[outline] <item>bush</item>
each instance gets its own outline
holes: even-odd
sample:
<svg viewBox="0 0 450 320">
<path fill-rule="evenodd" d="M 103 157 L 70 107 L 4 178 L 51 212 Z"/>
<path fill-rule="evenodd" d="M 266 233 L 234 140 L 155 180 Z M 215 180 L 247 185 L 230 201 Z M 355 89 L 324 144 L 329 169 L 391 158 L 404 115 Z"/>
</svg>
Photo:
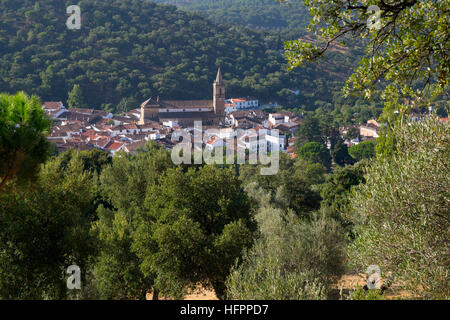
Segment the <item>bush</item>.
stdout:
<svg viewBox="0 0 450 320">
<path fill-rule="evenodd" d="M 378 289 L 374 289 L 365 291 L 363 288 L 358 288 L 358 289 L 351 293 L 350 295 L 350 299 L 353 300 L 385 300 L 385 296 L 383 291 L 382 293 L 382 290 Z"/>
<path fill-rule="evenodd" d="M 262 207 L 257 216 L 261 236 L 256 242 L 253 248 L 245 253 L 241 266 L 233 268 L 227 282 L 228 299 L 326 299 L 332 282 L 336 280 L 343 272 L 344 245 L 345 241 L 342 230 L 338 223 L 331 219 L 321 216 L 317 216 L 310 222 L 300 220 L 291 212 L 286 214 L 281 210 L 268 207 Z"/>
<path fill-rule="evenodd" d="M 348 151 L 352 158 L 356 160 L 369 159 L 375 156 L 376 152 L 375 150 L 376 142 L 374 141 L 364 141 L 360 143 L 349 148 Z"/>
<path fill-rule="evenodd" d="M 366 267 L 372 264 L 378 264 L 384 273 L 392 273 L 393 280 L 405 284 L 408 289 L 424 298 L 450 298 L 450 286 L 448 286 L 450 263 L 448 256 L 450 249 L 450 232 L 449 192 L 450 188 L 449 167 L 450 150 L 449 145 L 450 136 L 448 124 L 440 122 L 435 118 L 430 118 L 418 123 L 405 123 L 395 126 L 392 135 L 397 147 L 391 157 L 382 157 L 371 165 L 366 176 L 366 184 L 360 185 L 351 200 L 351 216 L 356 225 L 357 240 L 350 245 L 350 259 L 355 267 Z"/>
<path fill-rule="evenodd" d="M 331 156 L 328 150 L 324 144 L 316 142 L 308 142 L 303 145 L 299 148 L 298 153 L 299 158 L 314 163 L 319 163 L 328 169 L 331 167 Z"/>
</svg>

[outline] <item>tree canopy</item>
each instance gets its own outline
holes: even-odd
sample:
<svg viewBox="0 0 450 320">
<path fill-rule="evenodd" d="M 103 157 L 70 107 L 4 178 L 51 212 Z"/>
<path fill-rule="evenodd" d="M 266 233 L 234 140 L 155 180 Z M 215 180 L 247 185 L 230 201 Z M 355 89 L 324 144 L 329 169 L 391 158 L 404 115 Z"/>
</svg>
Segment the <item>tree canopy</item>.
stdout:
<svg viewBox="0 0 450 320">
<path fill-rule="evenodd" d="M 384 88 L 382 98 L 389 102 L 386 106 L 390 111 L 404 111 L 406 106 L 403 99 L 409 99 L 414 106 L 430 105 L 431 101 L 439 95 L 448 94 L 448 83 L 450 59 L 448 54 L 449 48 L 448 26 L 449 22 L 449 2 L 429 0 L 422 1 L 414 0 L 386 1 L 381 0 L 367 1 L 341 0 L 332 2 L 325 0 L 305 0 L 304 3 L 308 8 L 312 18 L 309 28 L 315 32 L 319 43 L 314 43 L 297 40 L 287 42 L 285 46 L 290 69 L 308 62 L 317 60 L 338 41 L 345 41 L 352 37 L 365 40 L 366 54 L 359 66 L 348 80 L 344 91 L 348 94 L 353 93 L 363 94 L 367 98 L 373 97 L 377 90 Z M 379 13 L 379 21 L 372 21 L 378 17 L 374 13 L 373 6 L 377 6 Z"/>
<path fill-rule="evenodd" d="M 351 219 L 356 225 L 355 231 L 358 236 L 350 247 L 349 260 L 356 268 L 365 268 L 369 265 L 376 264 L 381 268 L 383 275 L 391 277 L 394 282 L 401 283 L 417 296 L 422 298 L 449 299 L 448 273 L 450 268 L 448 256 L 449 248 L 450 213 L 448 209 L 450 185 L 448 162 L 450 156 L 449 125 L 433 117 L 420 122 L 398 124 L 394 128 L 393 135 L 397 142 L 397 147 L 390 158 L 380 157 L 369 168 L 365 178 L 367 182 L 356 188 L 350 199 L 351 208 L 349 212 Z"/>
<path fill-rule="evenodd" d="M 331 165 L 331 159 L 330 152 L 324 144 L 316 142 L 308 142 L 301 146 L 298 151 L 298 155 L 300 158 L 313 163 L 318 163 L 322 164 L 325 168 L 330 169 Z"/>
<path fill-rule="evenodd" d="M 7 182 L 13 180 L 20 183 L 27 182 L 35 176 L 41 165 L 48 157 L 48 143 L 45 136 L 49 131 L 51 122 L 42 109 L 40 99 L 36 96 L 30 97 L 23 92 L 20 92 L 14 95 L 0 94 L 0 191 L 4 188 Z"/>
<path fill-rule="evenodd" d="M 54 159 L 47 162 L 39 173 L 33 189 L 23 186 L 14 188 L 8 184 L 5 192 L 0 193 L 0 299 L 66 299 L 69 295 L 66 285 L 65 276 L 66 268 L 70 265 L 76 264 L 83 270 L 82 279 L 84 283 L 89 257 L 95 253 L 94 241 L 89 232 L 91 222 L 95 212 L 95 188 L 91 175 L 83 170 L 83 163 L 79 156 L 75 156 L 64 169 L 61 165 L 62 159 Z"/>
<path fill-rule="evenodd" d="M 67 103 L 70 109 L 71 108 L 86 108 L 87 106 L 84 102 L 83 94 L 80 85 L 76 84 L 73 87 L 72 91 L 69 92 L 68 97 Z"/>
<path fill-rule="evenodd" d="M 182 169 L 173 170 L 169 169 L 166 176 L 162 178 L 161 184 L 153 186 L 149 191 L 147 201 L 149 210 L 143 213 L 139 221 L 134 248 L 142 260 L 141 269 L 145 275 L 155 274 L 155 287 L 163 293 L 178 296 L 183 293 L 185 287 L 192 287 L 200 283 L 207 287 L 213 287 L 218 297 L 223 297 L 225 290 L 225 281 L 231 267 L 244 249 L 250 247 L 253 241 L 254 222 L 250 211 L 251 205 L 232 169 L 219 169 L 212 166 L 206 166 L 198 170 L 192 168 L 183 174 Z"/>
<path fill-rule="evenodd" d="M 376 153 L 376 141 L 372 141 L 368 140 L 370 141 L 365 141 L 361 142 L 356 145 L 352 146 L 348 149 L 348 153 L 356 160 L 368 159 L 374 157 Z"/>
<path fill-rule="evenodd" d="M 158 3 L 162 3 L 173 4 L 184 10 L 194 11 L 198 11 L 217 22 L 226 22 L 254 29 L 265 29 L 277 31 L 285 31 L 295 29 L 303 32 L 310 18 L 307 9 L 302 5 L 301 0 L 295 0 L 287 2 L 283 2 L 274 0 L 224 0 L 220 1 L 210 0 L 154 0 Z"/>
<path fill-rule="evenodd" d="M 178 10 L 173 6 L 138 0 L 82 0 L 78 2 L 81 10 L 82 25 L 80 30 L 68 30 L 65 23 L 66 2 L 57 0 L 39 1 L 25 0 L 21 1 L 5 0 L 0 3 L 0 45 L 2 52 L 0 59 L 0 92 L 14 92 L 21 90 L 38 95 L 47 101 L 66 101 L 69 93 L 76 84 L 80 86 L 86 107 L 116 111 L 116 106 L 125 98 L 140 101 L 159 95 L 162 99 L 211 99 L 211 83 L 220 65 L 227 88 L 227 96 L 256 96 L 260 101 L 297 104 L 312 102 L 319 93 L 314 83 L 319 77 L 333 88 L 337 87 L 336 75 L 345 74 L 345 58 L 340 53 L 342 63 L 319 71 L 314 66 L 303 72 L 286 72 L 284 59 L 280 53 L 282 49 L 282 39 L 261 32 L 231 25 L 215 23 L 200 14 Z M 321 99 L 334 100 L 329 90 L 322 85 L 320 91 Z M 301 91 L 298 96 L 285 91 L 289 88 Z"/>
</svg>

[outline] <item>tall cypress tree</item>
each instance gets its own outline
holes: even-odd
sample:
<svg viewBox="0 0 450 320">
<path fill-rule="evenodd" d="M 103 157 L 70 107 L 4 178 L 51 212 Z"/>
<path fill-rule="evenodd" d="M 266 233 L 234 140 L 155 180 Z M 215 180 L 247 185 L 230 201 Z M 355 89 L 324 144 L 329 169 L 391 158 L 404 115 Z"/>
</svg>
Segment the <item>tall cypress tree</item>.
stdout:
<svg viewBox="0 0 450 320">
<path fill-rule="evenodd" d="M 69 108 L 85 108 L 87 107 L 85 103 L 84 102 L 83 95 L 81 87 L 77 84 L 75 84 L 71 92 L 69 92 L 67 103 L 68 103 Z"/>
</svg>

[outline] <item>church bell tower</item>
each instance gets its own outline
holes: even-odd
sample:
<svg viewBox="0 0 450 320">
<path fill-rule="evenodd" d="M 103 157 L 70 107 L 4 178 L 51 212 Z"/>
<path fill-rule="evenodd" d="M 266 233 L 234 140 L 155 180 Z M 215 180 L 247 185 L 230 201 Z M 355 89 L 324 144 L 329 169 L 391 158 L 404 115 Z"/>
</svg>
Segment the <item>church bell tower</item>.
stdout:
<svg viewBox="0 0 450 320">
<path fill-rule="evenodd" d="M 225 86 L 223 82 L 220 67 L 219 68 L 217 74 L 216 79 L 213 84 L 213 105 L 215 114 L 219 116 L 223 116 L 224 114 L 225 102 Z"/>
</svg>

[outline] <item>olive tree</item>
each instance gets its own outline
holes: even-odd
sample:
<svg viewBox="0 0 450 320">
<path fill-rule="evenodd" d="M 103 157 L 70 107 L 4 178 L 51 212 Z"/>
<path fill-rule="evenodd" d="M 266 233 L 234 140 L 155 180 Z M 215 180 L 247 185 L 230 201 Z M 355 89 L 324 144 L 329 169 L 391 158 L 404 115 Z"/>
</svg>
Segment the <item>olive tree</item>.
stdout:
<svg viewBox="0 0 450 320">
<path fill-rule="evenodd" d="M 402 122 L 394 128 L 393 135 L 397 142 L 397 147 L 391 158 L 381 157 L 369 167 L 365 184 L 361 184 L 350 198 L 350 217 L 355 224 L 356 240 L 350 245 L 350 261 L 353 266 L 363 270 L 373 264 L 379 265 L 384 275 L 390 274 L 395 283 L 404 285 L 412 292 L 425 298 L 450 298 L 449 280 L 450 260 L 448 254 L 450 250 L 450 193 L 449 161 L 450 157 L 450 136 L 449 125 L 434 118 L 430 118 L 418 123 Z"/>
<path fill-rule="evenodd" d="M 271 197 L 261 190 L 248 185 L 247 192 L 261 203 L 256 218 L 258 223 L 259 237 L 252 248 L 246 251 L 240 265 L 236 264 L 227 280 L 227 292 L 228 298 L 235 299 L 326 299 L 332 285 L 344 271 L 345 247 L 346 242 L 343 230 L 337 221 L 322 214 L 316 214 L 310 219 L 301 219 L 290 210 L 285 211 L 268 205 Z"/>
</svg>

